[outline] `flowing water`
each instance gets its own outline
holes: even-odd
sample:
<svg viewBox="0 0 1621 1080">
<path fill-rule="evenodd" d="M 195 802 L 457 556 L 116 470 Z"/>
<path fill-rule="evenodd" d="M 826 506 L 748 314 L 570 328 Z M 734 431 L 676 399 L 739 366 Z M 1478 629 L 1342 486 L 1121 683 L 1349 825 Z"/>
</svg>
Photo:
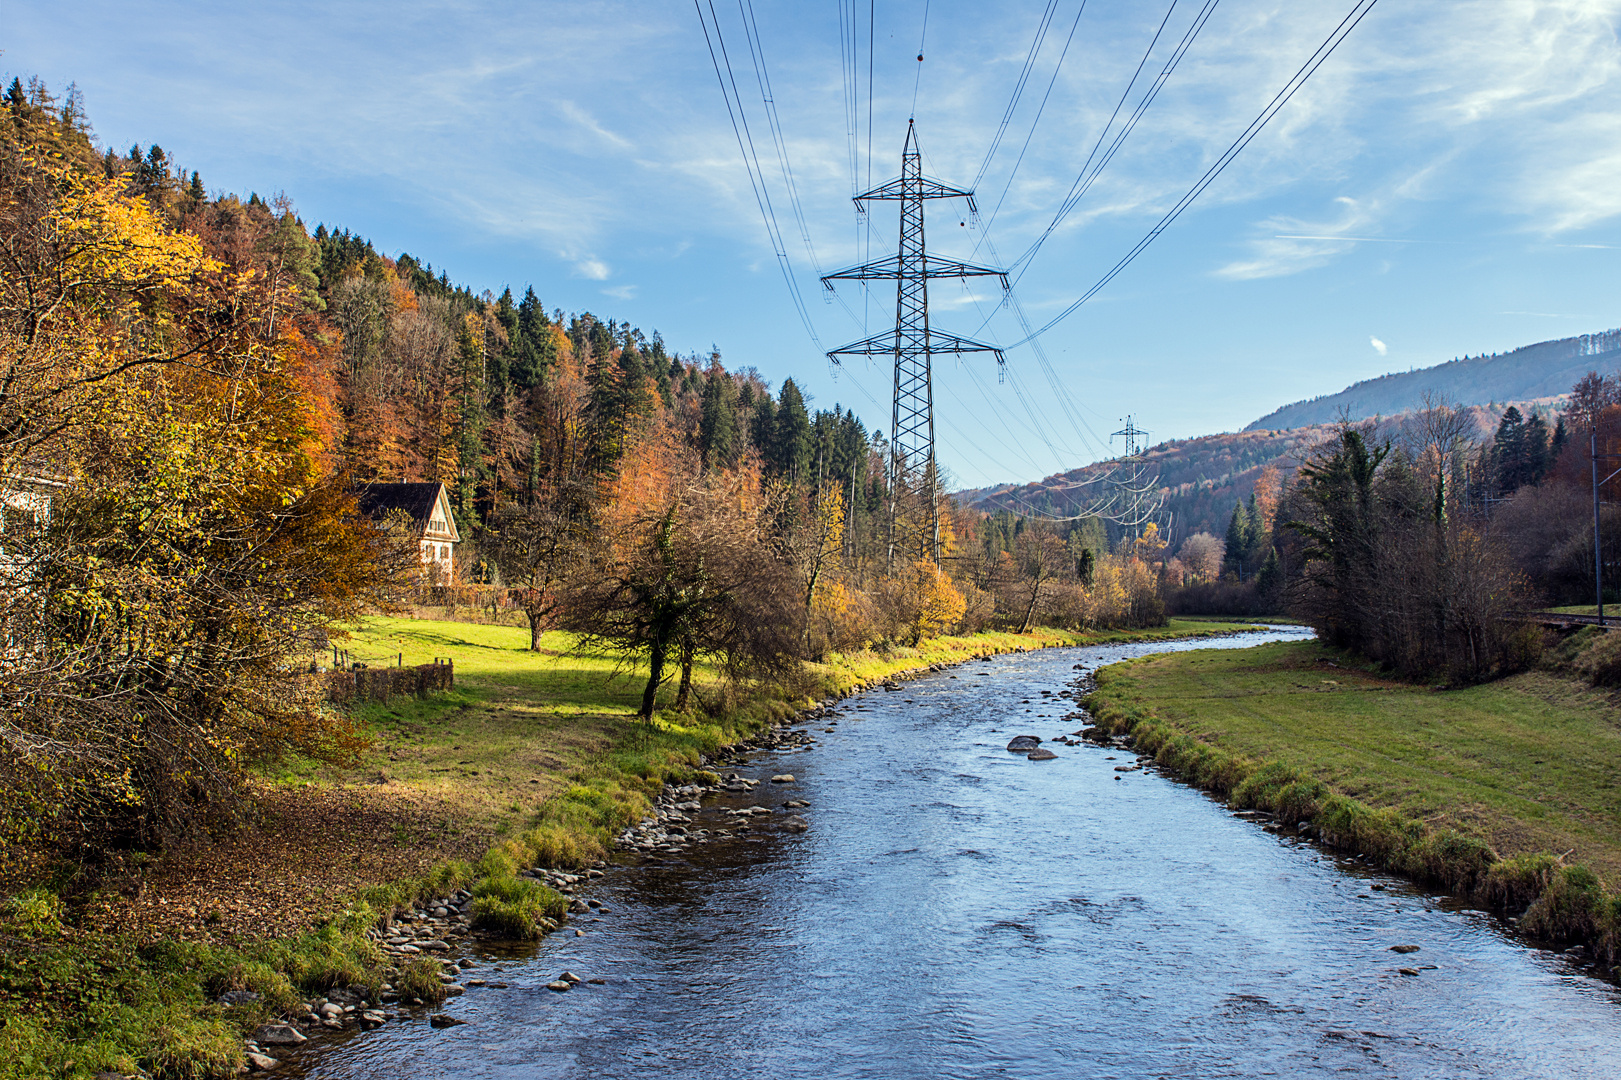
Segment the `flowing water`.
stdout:
<svg viewBox="0 0 1621 1080">
<path fill-rule="evenodd" d="M 714 828 L 724 807 L 808 800 L 806 834 L 779 829 L 785 811 L 675 857 L 627 858 L 587 891 L 611 909 L 522 951 L 484 951 L 476 974 L 507 988 L 475 987 L 444 1007 L 467 1025 L 434 1030 L 421 1011 L 306 1053 L 297 1071 L 320 1080 L 375 1078 L 689 1077 L 693 1078 L 976 1077 L 1621 1077 L 1621 1002 L 1614 988 L 1552 954 L 1513 941 L 1498 922 L 1236 817 L 1212 799 L 1151 771 L 1118 773 L 1130 751 L 1058 744 L 1056 760 L 1033 762 L 1004 749 L 1014 734 L 1051 738 L 1079 726 L 1058 694 L 1086 667 L 1168 648 L 1240 647 L 1292 635 L 1283 631 L 1214 641 L 1042 651 L 975 662 L 843 702 L 836 730 L 801 752 L 758 755 L 743 776 L 793 772 L 798 782 L 706 802 L 697 825 Z M 544 987 L 565 969 L 601 981 L 559 995 Z"/>
</svg>

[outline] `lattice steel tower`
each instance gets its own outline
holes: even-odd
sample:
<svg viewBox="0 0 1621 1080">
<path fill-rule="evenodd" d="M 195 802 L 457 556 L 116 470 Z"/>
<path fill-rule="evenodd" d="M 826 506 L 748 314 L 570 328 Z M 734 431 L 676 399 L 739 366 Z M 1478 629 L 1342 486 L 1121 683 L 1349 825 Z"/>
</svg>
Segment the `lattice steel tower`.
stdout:
<svg viewBox="0 0 1621 1080">
<path fill-rule="evenodd" d="M 928 257 L 925 245 L 924 200 L 964 197 L 973 213 L 972 193 L 923 176 L 913 122 L 909 120 L 900 177 L 853 198 L 858 202 L 887 200 L 900 202 L 899 246 L 897 255 L 836 272 L 820 279 L 830 291 L 835 280 L 894 280 L 898 283 L 895 329 L 828 352 L 829 359 L 838 364 L 840 356 L 893 356 L 894 386 L 889 466 L 888 561 L 892 564 L 898 546 L 912 557 L 929 557 L 939 564 L 939 499 L 932 402 L 932 356 L 937 353 L 991 352 L 1000 364 L 1006 361 L 998 348 L 931 329 L 928 310 L 927 281 L 931 278 L 999 277 L 1004 293 L 1009 288 L 1005 270 Z M 901 489 L 915 486 L 928 503 L 928 516 L 920 527 L 907 527 L 896 522 Z"/>
</svg>

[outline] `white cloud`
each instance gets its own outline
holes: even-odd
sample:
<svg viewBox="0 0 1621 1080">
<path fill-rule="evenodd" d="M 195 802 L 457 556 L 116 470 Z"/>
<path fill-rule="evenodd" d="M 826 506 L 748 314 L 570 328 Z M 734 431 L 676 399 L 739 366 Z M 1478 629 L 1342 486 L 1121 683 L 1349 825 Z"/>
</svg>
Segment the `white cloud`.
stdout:
<svg viewBox="0 0 1621 1080">
<path fill-rule="evenodd" d="M 1369 340 L 1371 345 L 1381 357 L 1388 354 L 1388 347 L 1386 343 L 1375 336 L 1370 336 Z"/>
<path fill-rule="evenodd" d="M 636 297 L 638 286 L 631 284 L 606 288 L 600 291 L 605 295 L 619 300 L 628 301 Z"/>
<path fill-rule="evenodd" d="M 1248 259 L 1230 263 L 1216 270 L 1217 276 L 1234 280 L 1249 280 L 1290 275 L 1324 265 L 1336 256 L 1351 251 L 1355 245 L 1368 239 L 1358 234 L 1378 216 L 1372 204 L 1342 196 L 1334 200 L 1341 208 L 1338 220 L 1307 222 L 1299 219 L 1274 217 L 1261 222 L 1258 228 L 1264 234 L 1249 241 L 1252 256 Z"/>
<path fill-rule="evenodd" d="M 607 264 L 599 259 L 592 258 L 575 261 L 574 268 L 576 275 L 592 280 L 605 280 L 610 276 L 611 272 Z"/>
</svg>

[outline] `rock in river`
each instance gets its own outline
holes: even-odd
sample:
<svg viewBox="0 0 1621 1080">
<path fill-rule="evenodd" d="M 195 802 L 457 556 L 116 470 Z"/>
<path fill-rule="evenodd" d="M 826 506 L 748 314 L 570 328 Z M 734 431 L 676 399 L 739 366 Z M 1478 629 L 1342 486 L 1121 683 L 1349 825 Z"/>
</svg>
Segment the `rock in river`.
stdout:
<svg viewBox="0 0 1621 1080">
<path fill-rule="evenodd" d="M 809 827 L 808 821 L 800 815 L 795 814 L 790 816 L 784 820 L 783 827 L 786 831 L 801 833 L 807 831 Z"/>
<path fill-rule="evenodd" d="M 467 1021 L 442 1013 L 430 1015 L 429 1021 L 432 1027 L 438 1029 L 446 1028 L 463 1025 L 467 1023 Z"/>
<path fill-rule="evenodd" d="M 1025 752 L 1037 749 L 1042 741 L 1039 737 L 1029 735 L 1021 735 L 1013 738 L 1007 745 L 1007 750 L 1011 752 Z"/>
<path fill-rule="evenodd" d="M 307 1041 L 305 1036 L 290 1024 L 277 1022 L 262 1025 L 254 1032 L 253 1041 L 261 1045 L 295 1045 Z"/>
<path fill-rule="evenodd" d="M 1027 755 L 1028 760 L 1035 761 L 1055 759 L 1057 755 L 1051 751 L 1046 749 L 1039 748 L 1034 750 Z"/>
<path fill-rule="evenodd" d="M 771 782 L 778 784 L 788 784 L 796 782 L 793 774 L 779 774 L 771 777 Z"/>
</svg>

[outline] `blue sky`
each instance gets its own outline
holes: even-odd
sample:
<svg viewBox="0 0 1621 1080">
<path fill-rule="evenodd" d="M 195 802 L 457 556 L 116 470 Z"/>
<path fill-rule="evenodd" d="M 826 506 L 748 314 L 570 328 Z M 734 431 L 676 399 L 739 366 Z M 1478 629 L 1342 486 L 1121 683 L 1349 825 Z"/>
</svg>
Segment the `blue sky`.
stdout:
<svg viewBox="0 0 1621 1080">
<path fill-rule="evenodd" d="M 989 357 L 942 358 L 935 377 L 941 464 L 964 486 L 1037 477 L 1108 455 L 1108 436 L 1128 413 L 1157 440 L 1235 429 L 1279 405 L 1385 372 L 1620 325 L 1615 286 L 1621 275 L 1621 0 L 1381 0 L 1341 48 L 1193 207 L 1097 297 L 1044 336 L 1045 362 L 1026 346 L 1010 351 L 1004 382 Z M 287 192 L 308 222 L 350 227 L 391 255 L 408 250 L 477 290 L 532 284 L 547 306 L 629 320 L 685 353 L 719 348 L 729 366 L 755 366 L 774 385 L 791 374 L 819 406 L 853 406 L 870 425 L 888 425 L 888 370 L 852 362 L 835 374 L 798 316 L 759 210 L 691 3 L 215 2 L 9 3 L 0 19 L 0 69 L 80 88 L 100 140 L 118 149 L 157 142 L 214 190 Z M 792 271 L 817 338 L 828 348 L 879 330 L 893 315 L 893 294 L 847 286 L 825 303 L 815 274 L 894 250 L 894 207 L 874 211 L 868 240 L 851 209 L 852 185 L 896 174 L 907 118 L 915 112 L 928 173 L 978 190 L 982 221 L 965 223 L 952 203 L 929 206 L 930 250 L 985 261 L 1014 258 L 1048 227 L 1171 2 L 1088 0 L 1054 0 L 1050 27 L 997 153 L 985 160 L 1049 3 L 874 0 L 871 95 L 867 82 L 868 5 L 838 1 L 714 3 Z M 1043 325 L 1089 287 L 1186 191 L 1350 9 L 1353 0 L 1222 0 L 1127 140 L 1024 271 L 1015 292 L 1031 324 Z M 993 288 L 936 283 L 935 325 L 1008 344 L 1024 334 Z M 800 206 L 796 216 L 783 179 L 741 15 L 750 3 Z M 1156 74 L 1205 1 L 1179 0 L 1145 72 Z M 841 36 L 855 6 L 858 42 L 854 137 Z"/>
</svg>

